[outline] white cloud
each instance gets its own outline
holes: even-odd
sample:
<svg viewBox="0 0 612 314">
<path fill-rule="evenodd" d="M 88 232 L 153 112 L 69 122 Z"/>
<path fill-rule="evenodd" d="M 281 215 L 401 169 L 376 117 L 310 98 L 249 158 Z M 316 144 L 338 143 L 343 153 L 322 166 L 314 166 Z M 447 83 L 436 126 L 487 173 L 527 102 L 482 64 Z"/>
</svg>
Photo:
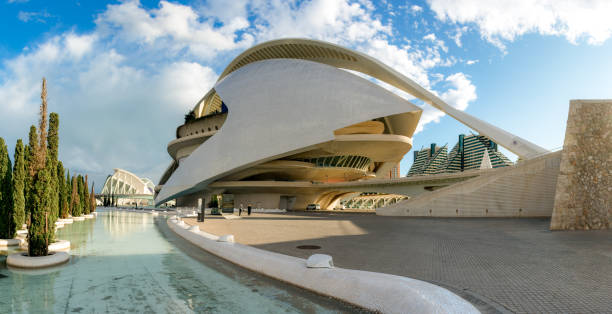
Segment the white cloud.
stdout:
<svg viewBox="0 0 612 314">
<path fill-rule="evenodd" d="M 612 35 L 612 20 L 610 16 L 612 9 L 612 1 L 606 0 L 576 1 L 543 0 L 519 1 L 511 0 L 491 1 L 469 0 L 462 1 L 446 0 L 429 0 L 430 7 L 435 12 L 438 19 L 462 24 L 473 23 L 477 25 L 481 35 L 487 40 L 501 49 L 505 49 L 504 41 L 513 41 L 516 37 L 529 33 L 562 36 L 572 43 L 576 43 L 582 39 L 586 39 L 587 43 L 595 45 L 602 44 Z"/>
<path fill-rule="evenodd" d="M 433 33 L 431 33 L 423 37 L 424 40 L 426 40 L 430 41 L 434 43 L 445 52 L 448 52 L 448 49 L 445 44 L 443 40 L 437 39 L 436 35 Z"/>
<path fill-rule="evenodd" d="M 66 44 L 66 48 L 71 55 L 77 58 L 81 57 L 85 54 L 91 51 L 95 40 L 96 39 L 94 35 L 85 35 L 81 36 L 73 34 L 70 34 L 65 37 Z"/>
<path fill-rule="evenodd" d="M 412 12 L 417 13 L 422 12 L 423 10 L 423 8 L 417 5 L 412 5 L 410 8 Z"/>
<path fill-rule="evenodd" d="M 34 21 L 40 23 L 45 23 L 47 18 L 51 17 L 51 15 L 46 11 L 45 10 L 38 12 L 34 12 L 20 11 L 17 16 L 19 20 L 23 22 L 27 22 Z"/>
<path fill-rule="evenodd" d="M 214 19 L 204 19 L 190 6 L 161 1 L 159 8 L 147 11 L 135 0 L 114 5 L 109 5 L 106 11 L 95 20 L 100 32 L 107 36 L 115 36 L 115 32 L 123 41 L 146 44 L 149 48 L 175 53 L 186 48 L 192 55 L 201 59 L 209 59 L 215 57 L 219 52 L 248 47 L 254 42 L 251 35 L 244 35 L 241 39 L 237 38 L 236 32 L 249 26 L 248 21 L 244 18 L 239 17 L 220 27 L 214 27 Z"/>
<path fill-rule="evenodd" d="M 471 65 L 475 64 L 479 62 L 479 60 L 467 60 L 466 63 L 467 65 Z"/>
<path fill-rule="evenodd" d="M 462 44 L 461 39 L 463 35 L 468 29 L 467 25 L 462 27 L 456 27 L 454 35 L 453 35 L 450 36 L 458 47 L 462 47 Z"/>
<path fill-rule="evenodd" d="M 339 44 L 356 43 L 361 43 L 380 36 L 391 34 L 391 27 L 383 24 L 380 20 L 373 17 L 373 8 L 344 0 L 321 0 L 305 1 L 296 6 L 290 3 L 280 2 L 269 3 L 261 0 L 255 0 L 252 5 L 257 17 L 255 24 L 258 31 L 256 35 L 259 41 L 287 37 L 307 37 L 334 42 Z"/>
<path fill-rule="evenodd" d="M 438 96 L 451 106 L 462 111 L 468 107 L 469 103 L 474 101 L 477 99 L 476 88 L 464 73 L 458 72 L 447 77 L 443 80 L 451 87 Z M 423 113 L 420 119 L 416 132 L 421 132 L 426 125 L 433 122 L 439 122 L 440 118 L 446 115 L 441 111 L 432 107 L 432 106 L 428 104 L 423 107 Z"/>
<path fill-rule="evenodd" d="M 459 72 L 451 75 L 444 80 L 452 87 L 440 95 L 441 98 L 450 105 L 459 110 L 465 110 L 468 106 L 470 102 L 477 99 L 476 91 L 476 87 L 472 84 L 468 77 L 463 73 Z"/>
</svg>

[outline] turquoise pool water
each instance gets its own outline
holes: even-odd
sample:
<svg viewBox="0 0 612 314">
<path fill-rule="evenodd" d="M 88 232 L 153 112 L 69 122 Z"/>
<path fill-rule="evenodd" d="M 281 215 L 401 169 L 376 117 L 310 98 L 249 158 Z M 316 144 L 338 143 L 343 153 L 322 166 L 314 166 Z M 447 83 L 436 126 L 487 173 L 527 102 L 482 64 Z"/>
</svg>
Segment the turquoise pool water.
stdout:
<svg viewBox="0 0 612 314">
<path fill-rule="evenodd" d="M 149 313 L 322 313 L 353 312 L 359 310 L 336 301 L 269 279 L 239 268 L 195 248 L 169 231 L 162 216 L 156 217 L 150 214 L 121 211 L 108 211 L 100 210 L 97 218 L 67 225 L 57 232 L 57 238 L 71 241 L 71 261 L 67 264 L 53 269 L 33 272 L 6 268 L 6 250 L 0 254 L 0 313 L 42 313 L 46 312 L 63 313 L 122 313 L 126 312 Z"/>
</svg>

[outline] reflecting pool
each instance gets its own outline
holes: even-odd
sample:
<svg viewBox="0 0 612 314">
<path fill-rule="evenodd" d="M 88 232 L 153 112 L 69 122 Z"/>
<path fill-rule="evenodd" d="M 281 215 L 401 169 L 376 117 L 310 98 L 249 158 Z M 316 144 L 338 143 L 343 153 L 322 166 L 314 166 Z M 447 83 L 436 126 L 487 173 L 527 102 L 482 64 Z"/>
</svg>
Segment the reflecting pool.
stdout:
<svg viewBox="0 0 612 314">
<path fill-rule="evenodd" d="M 97 218 L 66 225 L 57 231 L 57 238 L 71 241 L 71 260 L 68 264 L 48 270 L 30 271 L 8 268 L 5 263 L 7 251 L 0 252 L 0 313 L 37 313 L 46 312 L 79 313 L 107 312 L 112 313 L 130 312 L 169 313 L 207 312 L 212 313 L 309 313 L 354 312 L 358 309 L 261 276 L 242 269 L 204 252 L 173 234 L 167 227 L 163 216 L 156 217 L 146 213 L 100 210 Z"/>
</svg>

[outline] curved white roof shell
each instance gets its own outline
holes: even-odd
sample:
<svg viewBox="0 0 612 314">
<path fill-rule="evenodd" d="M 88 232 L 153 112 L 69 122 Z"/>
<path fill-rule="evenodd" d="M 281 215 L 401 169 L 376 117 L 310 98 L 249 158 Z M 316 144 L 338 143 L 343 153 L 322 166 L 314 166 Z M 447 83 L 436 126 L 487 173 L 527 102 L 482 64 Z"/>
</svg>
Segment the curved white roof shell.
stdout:
<svg viewBox="0 0 612 314">
<path fill-rule="evenodd" d="M 100 194 L 105 195 L 111 195 L 115 194 L 124 195 L 130 195 L 134 194 L 139 195 L 146 195 L 144 194 L 153 195 L 154 193 L 154 184 L 149 178 L 140 178 L 131 172 L 121 169 L 115 168 L 113 175 L 108 176 L 102 189 Z"/>
<path fill-rule="evenodd" d="M 234 71 L 248 64 L 262 60 L 279 58 L 302 59 L 360 72 L 387 83 L 416 97 L 442 111 L 476 131 L 489 137 L 499 144 L 522 158 L 528 159 L 548 152 L 547 150 L 526 140 L 452 107 L 435 95 L 407 77 L 374 58 L 362 53 L 333 44 L 321 41 L 308 39 L 279 39 L 257 45 L 247 50 L 234 59 L 225 69 L 219 77 L 219 81 Z M 196 105 L 195 112 L 198 117 L 216 110 L 221 107 L 221 100 L 213 89 Z"/>
</svg>

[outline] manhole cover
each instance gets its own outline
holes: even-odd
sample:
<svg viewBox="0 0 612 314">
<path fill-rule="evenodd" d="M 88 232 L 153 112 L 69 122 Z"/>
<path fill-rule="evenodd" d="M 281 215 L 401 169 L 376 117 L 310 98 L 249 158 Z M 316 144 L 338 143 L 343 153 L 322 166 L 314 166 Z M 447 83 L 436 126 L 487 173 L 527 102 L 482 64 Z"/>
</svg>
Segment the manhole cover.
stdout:
<svg viewBox="0 0 612 314">
<path fill-rule="evenodd" d="M 299 249 L 309 250 L 313 250 L 320 249 L 321 247 L 317 245 L 301 245 L 296 247 Z"/>
</svg>

